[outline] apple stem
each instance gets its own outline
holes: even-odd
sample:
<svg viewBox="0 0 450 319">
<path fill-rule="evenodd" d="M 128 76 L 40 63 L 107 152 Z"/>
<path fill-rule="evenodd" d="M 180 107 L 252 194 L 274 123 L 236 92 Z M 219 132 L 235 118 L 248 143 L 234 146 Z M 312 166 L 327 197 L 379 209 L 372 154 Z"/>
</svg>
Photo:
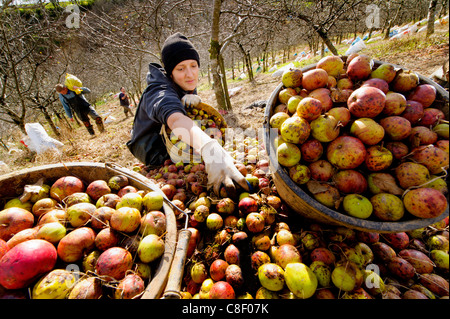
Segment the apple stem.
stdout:
<svg viewBox="0 0 450 319">
<path fill-rule="evenodd" d="M 162 239 L 167 233 L 167 229 L 160 237 L 159 235 L 159 239 Z"/>
<path fill-rule="evenodd" d="M 341 128 L 339 127 L 344 127 L 344 124 L 340 121 L 338 121 L 334 129 L 335 130 Z"/>
</svg>

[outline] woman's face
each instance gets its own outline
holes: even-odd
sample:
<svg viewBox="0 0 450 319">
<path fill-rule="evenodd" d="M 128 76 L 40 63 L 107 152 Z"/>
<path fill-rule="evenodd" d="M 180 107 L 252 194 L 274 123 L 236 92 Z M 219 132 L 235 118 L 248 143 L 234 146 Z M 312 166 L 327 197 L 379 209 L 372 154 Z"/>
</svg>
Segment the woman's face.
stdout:
<svg viewBox="0 0 450 319">
<path fill-rule="evenodd" d="M 172 72 L 172 77 L 173 81 L 185 91 L 192 91 L 196 89 L 198 82 L 199 67 L 196 60 L 185 60 L 176 65 Z"/>
</svg>

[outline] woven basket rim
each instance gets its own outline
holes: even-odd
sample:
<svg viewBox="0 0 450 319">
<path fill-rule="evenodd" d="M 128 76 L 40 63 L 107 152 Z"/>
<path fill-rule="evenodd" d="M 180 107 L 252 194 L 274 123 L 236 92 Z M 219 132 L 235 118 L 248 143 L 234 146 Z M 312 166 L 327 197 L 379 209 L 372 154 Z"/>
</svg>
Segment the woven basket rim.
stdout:
<svg viewBox="0 0 450 319">
<path fill-rule="evenodd" d="M 192 162 L 197 163 L 201 163 L 201 156 L 196 154 L 192 154 L 177 148 L 171 141 L 169 135 L 170 137 L 170 130 L 164 125 L 162 125 L 160 134 L 161 134 L 164 143 L 166 147 L 168 153 L 170 157 L 173 162 L 183 162 L 187 163 Z M 212 114 L 220 118 L 222 122 L 222 127 L 226 128 L 227 126 L 226 121 L 220 113 L 213 107 L 208 104 L 201 102 L 195 107 L 205 111 L 209 114 Z"/>
</svg>

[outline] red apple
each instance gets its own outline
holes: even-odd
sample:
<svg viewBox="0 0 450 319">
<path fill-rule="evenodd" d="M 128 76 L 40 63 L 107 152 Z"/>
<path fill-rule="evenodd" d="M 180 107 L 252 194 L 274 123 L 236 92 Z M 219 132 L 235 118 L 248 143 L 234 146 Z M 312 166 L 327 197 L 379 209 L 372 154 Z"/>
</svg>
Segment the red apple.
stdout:
<svg viewBox="0 0 450 319">
<path fill-rule="evenodd" d="M 24 209 L 16 207 L 11 207 L 0 211 L 0 240 L 8 241 L 15 234 L 22 230 L 33 227 L 34 221 L 34 217 L 32 213 Z"/>
<path fill-rule="evenodd" d="M 329 89 L 325 88 L 319 88 L 312 91 L 308 94 L 308 97 L 314 98 L 320 101 L 322 105 L 323 112 L 327 112 L 329 110 L 333 107 L 333 101 L 331 97 L 331 92 Z"/>
<path fill-rule="evenodd" d="M 311 138 L 300 145 L 301 157 L 303 160 L 310 163 L 319 160 L 323 153 L 323 148 L 322 143 L 320 143 L 317 139 Z"/>
<path fill-rule="evenodd" d="M 311 179 L 318 181 L 322 181 L 325 182 L 330 180 L 333 175 L 335 171 L 335 169 L 331 163 L 325 160 L 319 160 L 309 164 L 309 166 L 308 167 L 310 171 L 311 175 Z"/>
<path fill-rule="evenodd" d="M 421 103 L 415 101 L 407 100 L 405 110 L 400 115 L 410 121 L 413 125 L 419 122 L 423 116 L 424 114 L 424 109 Z"/>
<path fill-rule="evenodd" d="M 405 118 L 401 116 L 389 116 L 381 119 L 380 122 L 381 126 L 383 126 L 385 133 L 391 140 L 395 141 L 399 141 L 404 139 L 408 137 L 411 131 L 411 123 Z"/>
<path fill-rule="evenodd" d="M 378 88 L 386 94 L 389 90 L 389 86 L 388 82 L 382 79 L 376 78 L 372 78 L 363 82 L 362 87 L 366 87 L 366 86 Z"/>
<path fill-rule="evenodd" d="M 326 86 L 328 82 L 328 74 L 325 70 L 318 68 L 315 69 L 312 69 L 303 73 L 302 86 L 306 90 L 310 91 L 314 90 L 318 88 L 322 88 Z"/>
<path fill-rule="evenodd" d="M 430 107 L 433 103 L 435 101 L 436 95 L 436 89 L 433 85 L 427 84 L 420 84 L 408 95 L 408 99 L 411 100 L 419 102 L 423 105 L 424 108 Z"/>
<path fill-rule="evenodd" d="M 362 141 L 355 137 L 349 136 L 340 136 L 332 141 L 328 146 L 326 155 L 329 162 L 340 169 L 353 169 L 357 167 L 363 163 L 367 154 L 366 149 Z"/>
<path fill-rule="evenodd" d="M 333 175 L 332 179 L 339 191 L 346 194 L 357 193 L 355 194 L 360 194 L 366 191 L 367 187 L 367 181 L 363 174 L 355 170 L 341 170 Z"/>
<path fill-rule="evenodd" d="M 369 56 L 363 55 L 359 55 L 350 60 L 348 64 L 347 69 L 347 74 L 349 78 L 353 81 L 357 81 L 367 79 L 370 75 L 372 71 L 373 61 Z"/>
<path fill-rule="evenodd" d="M 52 185 L 50 189 L 50 196 L 55 199 L 61 202 L 64 198 L 74 193 L 79 192 L 84 192 L 85 188 L 84 184 L 79 178 L 72 176 L 66 176 L 60 178 L 54 183 Z"/>
<path fill-rule="evenodd" d="M 100 197 L 109 193 L 111 193 L 111 189 L 108 185 L 108 183 L 104 180 L 96 180 L 92 182 L 91 182 L 86 189 L 86 193 L 95 201 L 97 201 Z"/>
<path fill-rule="evenodd" d="M 380 89 L 373 87 L 360 87 L 351 94 L 347 102 L 348 107 L 350 111 L 353 116 L 361 118 L 361 117 L 372 118 L 376 116 L 382 112 L 384 108 L 385 104 L 386 96 Z"/>
</svg>

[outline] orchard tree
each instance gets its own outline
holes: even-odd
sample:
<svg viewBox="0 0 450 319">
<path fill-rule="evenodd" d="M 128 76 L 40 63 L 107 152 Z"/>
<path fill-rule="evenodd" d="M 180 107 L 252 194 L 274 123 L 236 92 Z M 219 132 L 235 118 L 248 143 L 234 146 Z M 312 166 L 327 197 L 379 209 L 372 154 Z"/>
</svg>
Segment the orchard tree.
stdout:
<svg viewBox="0 0 450 319">
<path fill-rule="evenodd" d="M 294 1 L 282 0 L 280 3 L 280 7 L 286 18 L 293 19 L 304 23 L 316 32 L 328 48 L 334 55 L 338 55 L 337 50 L 330 39 L 329 34 L 333 29 L 338 21 L 350 13 L 352 10 L 360 5 L 365 4 L 364 0 L 321 0 L 312 2 L 308 1 Z"/>
<path fill-rule="evenodd" d="M 434 24 L 436 13 L 436 9 L 438 1 L 436 0 L 430 0 L 429 5 L 427 19 L 428 17 L 427 29 L 426 36 L 428 37 L 434 33 Z"/>
<path fill-rule="evenodd" d="M 145 76 L 148 70 L 148 62 L 155 62 L 161 64 L 160 52 L 165 39 L 170 35 L 179 31 L 188 37 L 198 48 L 202 61 L 207 61 L 206 48 L 200 45 L 206 41 L 208 15 L 203 11 L 208 1 L 129 1 L 125 0 L 118 3 L 112 2 L 101 2 L 94 4 L 91 11 L 87 12 L 81 23 L 77 38 L 77 43 L 71 47 L 84 59 L 89 67 L 82 70 L 82 76 L 91 80 L 91 85 L 118 91 L 120 86 L 127 86 L 134 99 L 139 98 L 145 88 Z M 108 81 L 101 81 L 107 77 Z M 76 50 L 81 46 L 82 50 Z"/>
<path fill-rule="evenodd" d="M 53 90 L 54 84 L 50 80 L 53 75 L 47 70 L 52 70 L 53 60 L 53 52 L 55 48 L 56 37 L 60 32 L 57 12 L 52 12 L 52 18 L 41 2 L 32 6 L 28 6 L 26 11 L 20 11 L 16 7 L 4 4 L 0 13 L 0 41 L 2 45 L 0 49 L 0 120 L 7 123 L 13 124 L 24 133 L 27 120 L 36 113 L 36 109 L 43 113 L 52 128 L 57 132 L 49 114 L 49 109 L 54 101 Z"/>
<path fill-rule="evenodd" d="M 267 50 L 268 46 L 268 38 L 263 39 L 263 43 L 257 43 L 261 40 L 260 36 L 265 32 L 271 33 L 267 29 L 261 28 L 261 21 L 275 21 L 273 4 L 267 4 L 266 1 L 240 1 L 238 0 L 227 2 L 220 0 L 214 0 L 213 4 L 210 47 L 210 57 L 211 69 L 214 85 L 214 90 L 219 108 L 228 110 L 232 108 L 228 92 L 224 61 L 224 57 L 226 49 L 230 44 L 235 43 L 239 49 L 243 58 L 248 74 L 250 81 L 253 81 L 253 76 L 251 62 L 251 48 L 261 45 Z M 270 27 L 274 27 L 273 23 Z"/>
</svg>

